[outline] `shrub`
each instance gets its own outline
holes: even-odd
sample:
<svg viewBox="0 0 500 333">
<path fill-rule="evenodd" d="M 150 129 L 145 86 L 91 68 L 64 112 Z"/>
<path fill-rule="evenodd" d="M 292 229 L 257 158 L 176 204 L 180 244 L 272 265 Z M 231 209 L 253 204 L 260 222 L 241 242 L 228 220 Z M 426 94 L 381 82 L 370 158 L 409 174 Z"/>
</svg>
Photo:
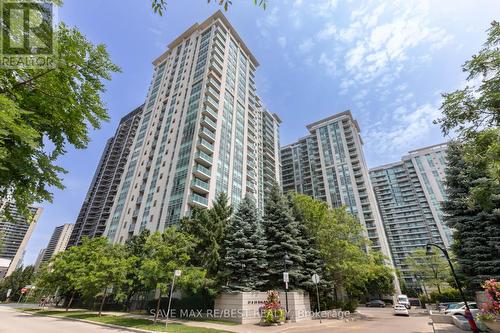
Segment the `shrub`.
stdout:
<svg viewBox="0 0 500 333">
<path fill-rule="evenodd" d="M 450 288 L 443 290 L 440 295 L 437 291 L 431 292 L 430 296 L 430 300 L 432 303 L 449 302 L 455 302 L 462 301 L 462 299 L 460 293 L 457 289 Z"/>
<path fill-rule="evenodd" d="M 484 303 L 480 314 L 479 318 L 484 321 L 493 320 L 498 320 L 500 317 L 500 282 L 498 282 L 494 279 L 490 279 L 485 281 L 482 285 L 485 291 L 488 301 Z"/>
<path fill-rule="evenodd" d="M 341 302 L 340 306 L 342 311 L 348 311 L 352 313 L 354 313 L 358 306 L 358 301 L 354 300 L 349 300 Z"/>
</svg>

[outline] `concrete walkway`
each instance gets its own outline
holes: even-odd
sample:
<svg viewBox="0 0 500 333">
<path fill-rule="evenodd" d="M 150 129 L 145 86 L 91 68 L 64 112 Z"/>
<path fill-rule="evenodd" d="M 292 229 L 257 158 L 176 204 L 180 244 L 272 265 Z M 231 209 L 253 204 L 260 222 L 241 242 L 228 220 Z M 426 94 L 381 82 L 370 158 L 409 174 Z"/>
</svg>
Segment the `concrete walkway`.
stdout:
<svg viewBox="0 0 500 333">
<path fill-rule="evenodd" d="M 336 327 L 340 326 L 346 322 L 345 320 L 333 319 L 323 319 L 321 324 L 319 320 L 307 320 L 296 323 L 287 323 L 280 326 L 261 326 L 257 324 L 251 324 L 229 325 L 207 321 L 194 321 L 173 319 L 168 322 L 183 324 L 187 326 L 199 327 L 230 331 L 238 333 L 257 333 L 262 332 L 273 333 L 284 332 L 293 329 L 304 329 L 304 331 L 308 328 L 321 328 Z M 120 312 L 105 312 L 106 315 L 120 316 L 124 316 L 132 318 L 149 319 L 150 321 L 153 317 L 146 315 L 132 314 Z M 163 318 L 158 321 L 164 322 Z"/>
</svg>

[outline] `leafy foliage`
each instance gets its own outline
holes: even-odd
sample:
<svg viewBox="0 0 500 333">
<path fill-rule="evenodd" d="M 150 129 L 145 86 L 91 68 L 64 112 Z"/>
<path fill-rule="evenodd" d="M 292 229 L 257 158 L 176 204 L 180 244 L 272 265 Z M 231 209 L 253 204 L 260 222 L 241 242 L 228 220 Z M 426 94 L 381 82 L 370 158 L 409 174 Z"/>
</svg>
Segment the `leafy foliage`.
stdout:
<svg viewBox="0 0 500 333">
<path fill-rule="evenodd" d="M 142 263 L 147 257 L 148 253 L 145 246 L 146 242 L 150 235 L 150 231 L 146 229 L 138 235 L 136 235 L 126 241 L 124 249 L 127 258 L 129 258 L 130 262 L 124 282 L 120 287 L 121 295 L 125 300 L 125 306 L 128 311 L 130 308 L 130 302 L 134 295 L 135 295 L 140 291 L 145 290 L 145 286 L 140 278 L 140 271 Z"/>
<path fill-rule="evenodd" d="M 197 209 L 193 210 L 191 218 L 184 218 L 181 222 L 181 230 L 186 233 L 192 236 L 196 243 L 192 253 L 196 253 L 191 258 L 192 265 L 204 268 L 207 272 L 207 277 L 209 280 L 206 285 L 210 294 L 217 293 L 222 283 L 220 272 L 224 269 L 222 260 L 225 256 L 225 252 L 224 241 L 232 213 L 232 208 L 229 204 L 228 198 L 225 193 L 220 193 L 216 198 L 211 209 L 205 210 Z"/>
<path fill-rule="evenodd" d="M 488 211 L 498 207 L 498 202 L 500 194 L 500 98 L 500 22 L 493 21 L 489 30 L 487 39 L 482 49 L 462 66 L 462 70 L 468 74 L 467 81 L 472 85 L 450 93 L 443 94 L 444 99 L 441 108 L 444 116 L 436 121 L 445 135 L 454 132 L 458 134 L 457 140 L 463 144 L 463 150 L 465 161 L 487 171 L 482 178 L 476 178 L 467 194 L 467 198 L 471 206 L 478 205 Z"/>
<path fill-rule="evenodd" d="M 20 267 L 13 271 L 11 275 L 7 277 L 0 281 L 0 299 L 6 300 L 8 290 L 11 289 L 11 294 L 9 298 L 13 301 L 17 301 L 21 295 L 21 289 L 30 284 L 34 279 L 34 266 L 28 266 L 26 267 Z"/>
<path fill-rule="evenodd" d="M 258 216 L 256 207 L 253 201 L 248 198 L 244 198 L 240 203 L 236 212 L 229 226 L 224 244 L 226 254 L 224 260 L 224 272 L 226 284 L 223 288 L 232 291 L 249 291 L 260 290 L 262 286 L 266 284 L 267 266 L 265 245 L 263 241 L 263 234 Z"/>
<path fill-rule="evenodd" d="M 99 128 L 102 121 L 107 120 L 108 116 L 100 96 L 105 91 L 104 80 L 111 80 L 111 73 L 119 71 L 118 67 L 112 63 L 104 45 L 94 45 L 89 41 L 75 28 L 69 28 L 61 23 L 56 30 L 59 48 L 54 69 L 29 69 L 25 68 L 7 69 L 0 69 L 0 146 L 0 197 L 5 197 L 11 192 L 18 208 L 23 214 L 28 215 L 28 205 L 34 202 L 49 201 L 53 198 L 49 188 L 53 187 L 63 189 L 63 185 L 60 176 L 66 170 L 54 164 L 58 157 L 64 154 L 69 144 L 80 150 L 85 148 L 89 141 L 89 128 Z"/>
<path fill-rule="evenodd" d="M 331 209 L 325 202 L 315 200 L 305 195 L 294 195 L 293 199 L 296 208 L 302 216 L 302 222 L 311 233 L 324 265 L 325 280 L 332 288 L 333 284 L 337 289 L 346 290 L 351 296 L 360 296 L 368 293 L 389 294 L 393 292 L 393 271 L 384 264 L 385 259 L 381 254 L 374 252 L 367 253 L 368 240 L 363 235 L 363 230 L 359 221 L 344 208 Z"/>
<path fill-rule="evenodd" d="M 146 241 L 145 248 L 148 255 L 142 262 L 140 273 L 140 277 L 146 287 L 150 290 L 160 289 L 160 293 L 155 314 L 155 323 L 158 317 L 161 294 L 167 291 L 169 286 L 173 280 L 173 275 L 175 270 L 181 270 L 182 274 L 176 283 L 183 288 L 193 290 L 197 290 L 202 287 L 206 272 L 203 270 L 189 265 L 190 259 L 190 253 L 192 253 L 194 245 L 194 239 L 188 234 L 178 231 L 173 226 L 165 230 L 163 234 L 157 232 L 148 237 Z"/>
<path fill-rule="evenodd" d="M 469 198 L 470 193 L 475 190 L 477 181 L 488 177 L 484 165 L 471 163 L 466 160 L 463 151 L 463 145 L 457 142 L 452 142 L 448 147 L 446 179 L 447 200 L 443 203 L 444 219 L 448 226 L 454 230 L 453 236 L 454 240 L 452 248 L 456 256 L 460 271 L 466 279 L 471 290 L 478 289 L 483 280 L 500 277 L 500 255 L 498 247 L 500 240 L 500 210 L 496 209 L 486 210 L 483 205 L 477 204 L 471 205 Z M 500 207 L 498 195 L 494 200 L 494 207 Z"/>
<path fill-rule="evenodd" d="M 417 277 L 419 281 L 428 287 L 433 287 L 437 289 L 438 293 L 441 293 L 441 289 L 445 284 L 447 279 L 451 274 L 448 263 L 444 257 L 439 253 L 427 254 L 425 249 L 417 249 L 405 259 L 405 265 L 407 265 L 409 270 L 412 275 Z"/>
<path fill-rule="evenodd" d="M 152 7 L 153 11 L 161 16 L 163 15 L 165 10 L 166 10 L 167 4 L 167 0 L 151 0 L 152 2 Z M 214 2 L 217 2 L 219 6 L 223 8 L 226 12 L 232 4 L 232 0 L 214 0 Z M 252 0 L 254 4 L 264 9 L 266 9 L 267 5 L 267 0 Z M 209 3 L 212 1 L 210 0 L 206 1 Z"/>
</svg>

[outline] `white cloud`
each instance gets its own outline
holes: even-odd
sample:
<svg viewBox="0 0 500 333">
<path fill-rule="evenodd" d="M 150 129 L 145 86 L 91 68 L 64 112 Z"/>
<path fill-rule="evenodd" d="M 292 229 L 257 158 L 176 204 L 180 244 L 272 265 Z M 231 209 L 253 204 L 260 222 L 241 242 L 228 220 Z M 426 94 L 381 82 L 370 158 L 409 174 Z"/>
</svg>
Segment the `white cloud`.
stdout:
<svg viewBox="0 0 500 333">
<path fill-rule="evenodd" d="M 315 1 L 311 1 L 311 3 L 310 7 L 314 15 L 318 16 L 327 17 L 334 13 L 336 9 L 338 4 L 338 0 L 313 0 Z"/>
<path fill-rule="evenodd" d="M 337 33 L 337 29 L 335 25 L 332 23 L 327 23 L 324 28 L 317 33 L 317 38 L 320 40 L 325 40 L 331 38 Z"/>
<path fill-rule="evenodd" d="M 299 44 L 298 48 L 301 53 L 306 53 L 310 52 L 314 45 L 314 42 L 310 39 L 306 39 L 308 40 L 305 40 L 301 43 Z"/>
<path fill-rule="evenodd" d="M 287 43 L 287 38 L 285 36 L 281 36 L 277 38 L 277 40 L 278 44 L 282 47 L 280 48 L 285 48 Z"/>
<path fill-rule="evenodd" d="M 322 45 L 320 57 L 329 56 L 330 59 L 337 59 L 335 74 L 349 77 L 348 84 L 344 82 L 341 91 L 346 91 L 353 86 L 370 84 L 375 81 L 378 88 L 384 88 L 394 81 L 404 69 L 412 70 L 411 64 L 421 63 L 432 56 L 432 51 L 449 43 L 452 38 L 445 30 L 432 24 L 429 19 L 430 13 L 429 0 L 398 0 L 391 2 L 376 2 L 372 1 L 360 7 L 357 2 L 353 2 L 349 8 L 351 14 L 346 23 L 333 22 L 329 19 L 315 35 L 317 43 Z M 336 9 L 338 1 L 329 1 L 325 0 L 315 4 L 316 8 L 325 8 L 326 11 Z M 427 48 L 426 58 L 414 57 L 413 52 L 416 48 Z M 307 45 L 300 45 L 299 50 L 304 51 Z M 327 41 L 333 41 L 333 46 Z"/>
<path fill-rule="evenodd" d="M 367 149 L 378 154 L 393 154 L 396 156 L 400 156 L 406 152 L 417 147 L 441 141 L 443 141 L 438 125 L 433 124 L 433 120 L 439 118 L 441 113 L 437 105 L 429 104 L 425 104 L 415 108 L 411 108 L 402 106 L 397 107 L 394 111 L 386 113 L 386 118 L 378 122 L 365 124 L 363 125 L 366 129 L 364 138 L 367 145 Z"/>
<path fill-rule="evenodd" d="M 328 57 L 325 53 L 321 53 L 318 63 L 323 66 L 323 69 L 328 73 L 332 75 L 335 74 L 337 67 L 336 69 L 336 64 L 335 60 Z"/>
</svg>

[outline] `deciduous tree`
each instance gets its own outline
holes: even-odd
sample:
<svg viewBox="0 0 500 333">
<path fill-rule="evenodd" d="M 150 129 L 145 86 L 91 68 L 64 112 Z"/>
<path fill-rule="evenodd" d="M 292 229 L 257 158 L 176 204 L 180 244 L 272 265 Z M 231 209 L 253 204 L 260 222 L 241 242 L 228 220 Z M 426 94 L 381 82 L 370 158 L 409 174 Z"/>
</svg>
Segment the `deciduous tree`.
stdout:
<svg viewBox="0 0 500 333">
<path fill-rule="evenodd" d="M 0 197 L 6 197 L 8 193 L 12 194 L 18 208 L 24 215 L 29 215 L 28 206 L 34 202 L 48 201 L 52 199 L 50 188 L 64 188 L 61 175 L 65 170 L 55 164 L 57 159 L 66 152 L 68 145 L 82 150 L 89 142 L 89 128 L 99 128 L 102 121 L 108 120 L 108 116 L 100 95 L 105 91 L 104 81 L 111 79 L 111 74 L 120 70 L 112 63 L 104 45 L 93 45 L 77 28 L 70 28 L 62 23 L 56 28 L 58 47 L 54 68 L 33 69 L 21 67 L 14 69 L 0 69 Z"/>
</svg>

